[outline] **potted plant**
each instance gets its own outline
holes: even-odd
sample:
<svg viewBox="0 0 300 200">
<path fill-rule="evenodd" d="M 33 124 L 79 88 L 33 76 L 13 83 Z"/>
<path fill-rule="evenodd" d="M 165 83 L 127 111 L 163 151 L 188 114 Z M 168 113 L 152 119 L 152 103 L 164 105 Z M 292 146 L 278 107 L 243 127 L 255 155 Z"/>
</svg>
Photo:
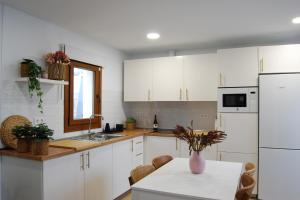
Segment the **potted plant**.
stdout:
<svg viewBox="0 0 300 200">
<path fill-rule="evenodd" d="M 41 88 L 39 79 L 37 79 L 41 76 L 42 70 L 41 66 L 40 66 L 34 61 L 30 59 L 23 59 L 23 61 L 21 63 L 21 77 L 28 77 L 28 90 L 31 97 L 33 97 L 33 95 L 35 92 L 39 100 L 38 104 L 38 108 L 39 108 L 41 113 L 43 113 L 43 109 L 42 105 L 43 101 L 42 98 L 43 92 Z"/>
<path fill-rule="evenodd" d="M 224 132 L 215 130 L 209 131 L 204 131 L 194 130 L 193 127 L 193 122 L 192 120 L 191 125 L 192 126 L 185 129 L 184 127 L 177 125 L 175 130 L 173 132 L 177 138 L 178 138 L 187 142 L 189 146 L 190 155 L 191 155 L 189 163 L 191 172 L 194 174 L 199 174 L 203 172 L 205 168 L 205 160 L 202 154 L 202 152 L 205 148 L 214 144 L 222 142 L 226 137 L 226 135 Z"/>
<path fill-rule="evenodd" d="M 48 154 L 49 140 L 52 139 L 53 131 L 54 130 L 49 129 L 47 125 L 44 122 L 33 127 L 32 128 L 33 141 L 32 144 L 32 153 L 35 155 L 46 155 Z"/>
<path fill-rule="evenodd" d="M 23 125 L 19 125 L 15 126 L 12 130 L 12 133 L 16 136 L 17 140 L 17 151 L 21 153 L 31 152 L 30 151 L 32 138 L 32 134 L 31 130 L 32 128 L 31 124 L 27 124 Z"/>
<path fill-rule="evenodd" d="M 66 67 L 69 63 L 70 65 L 70 58 L 62 51 L 57 51 L 54 53 L 48 53 L 45 58 L 46 59 L 46 63 L 49 65 L 48 68 L 48 75 L 49 79 L 59 80 L 63 80 L 65 79 Z"/>
<path fill-rule="evenodd" d="M 136 127 L 136 119 L 135 119 L 132 117 L 128 117 L 126 121 L 126 129 L 129 130 L 134 130 Z"/>
</svg>

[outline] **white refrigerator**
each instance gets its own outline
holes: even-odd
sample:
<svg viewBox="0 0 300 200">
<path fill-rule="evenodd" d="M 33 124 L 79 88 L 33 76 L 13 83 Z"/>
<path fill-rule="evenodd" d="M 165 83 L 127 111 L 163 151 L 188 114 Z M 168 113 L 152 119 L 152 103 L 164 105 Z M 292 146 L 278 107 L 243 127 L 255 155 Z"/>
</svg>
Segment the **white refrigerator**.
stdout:
<svg viewBox="0 0 300 200">
<path fill-rule="evenodd" d="M 259 76 L 259 170 L 258 193 L 258 198 L 264 200 L 296 200 L 300 199 L 300 189 L 299 185 L 300 177 L 300 74 L 267 74 Z"/>
</svg>

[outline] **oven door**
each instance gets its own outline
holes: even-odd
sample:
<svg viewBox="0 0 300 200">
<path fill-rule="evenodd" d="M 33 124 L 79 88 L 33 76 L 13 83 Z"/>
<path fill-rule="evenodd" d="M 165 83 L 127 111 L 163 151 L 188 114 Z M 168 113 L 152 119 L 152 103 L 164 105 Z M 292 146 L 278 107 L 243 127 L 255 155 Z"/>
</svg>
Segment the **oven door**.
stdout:
<svg viewBox="0 0 300 200">
<path fill-rule="evenodd" d="M 248 93 L 249 91 L 245 88 L 220 88 L 218 92 L 218 112 L 249 112 L 249 104 Z"/>
</svg>

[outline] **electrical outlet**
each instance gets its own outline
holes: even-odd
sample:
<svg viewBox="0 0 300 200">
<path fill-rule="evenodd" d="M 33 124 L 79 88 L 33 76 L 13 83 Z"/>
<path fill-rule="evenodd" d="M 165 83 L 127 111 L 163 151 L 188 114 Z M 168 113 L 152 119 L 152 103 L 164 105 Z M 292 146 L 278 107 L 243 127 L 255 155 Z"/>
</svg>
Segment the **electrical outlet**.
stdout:
<svg viewBox="0 0 300 200">
<path fill-rule="evenodd" d="M 202 118 L 203 120 L 203 118 L 207 119 L 208 118 L 208 114 L 200 114 L 200 118 Z"/>
<path fill-rule="evenodd" d="M 34 125 L 41 124 L 41 123 L 45 123 L 45 118 L 43 117 L 34 117 L 34 120 L 33 121 Z"/>
</svg>

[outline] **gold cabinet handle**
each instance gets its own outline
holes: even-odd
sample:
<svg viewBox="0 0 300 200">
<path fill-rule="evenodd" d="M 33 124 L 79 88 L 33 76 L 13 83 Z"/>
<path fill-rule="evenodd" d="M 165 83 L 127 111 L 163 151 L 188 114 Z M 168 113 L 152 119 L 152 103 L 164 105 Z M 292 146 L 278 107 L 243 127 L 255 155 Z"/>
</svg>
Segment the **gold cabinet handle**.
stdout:
<svg viewBox="0 0 300 200">
<path fill-rule="evenodd" d="M 219 73 L 219 85 L 222 86 L 223 86 L 222 81 L 222 73 Z"/>
<path fill-rule="evenodd" d="M 83 170 L 85 169 L 84 164 L 84 155 L 83 152 L 80 156 L 80 169 Z"/>
<path fill-rule="evenodd" d="M 144 153 L 138 153 L 140 154 L 136 154 L 136 156 L 139 156 L 143 154 Z"/>
<path fill-rule="evenodd" d="M 152 100 L 151 99 L 151 91 L 152 90 L 148 89 L 148 101 Z"/>
<path fill-rule="evenodd" d="M 222 128 L 222 114 L 220 112 L 220 117 L 219 118 L 220 122 L 219 125 L 220 123 L 220 128 Z"/>
<path fill-rule="evenodd" d="M 131 148 L 132 152 L 134 151 L 134 147 L 133 140 L 131 140 L 132 146 L 132 150 Z"/>
<path fill-rule="evenodd" d="M 182 89 L 180 87 L 180 100 L 182 100 Z"/>
<path fill-rule="evenodd" d="M 178 150 L 178 141 L 176 137 L 176 150 Z"/>
<path fill-rule="evenodd" d="M 189 101 L 189 98 L 188 89 L 186 89 L 186 100 Z"/>
<path fill-rule="evenodd" d="M 87 159 L 87 163 L 86 167 L 89 168 L 90 168 L 90 153 L 89 151 L 86 155 Z"/>
<path fill-rule="evenodd" d="M 140 144 L 144 142 L 140 141 L 138 142 L 136 142 L 136 144 Z"/>
</svg>

